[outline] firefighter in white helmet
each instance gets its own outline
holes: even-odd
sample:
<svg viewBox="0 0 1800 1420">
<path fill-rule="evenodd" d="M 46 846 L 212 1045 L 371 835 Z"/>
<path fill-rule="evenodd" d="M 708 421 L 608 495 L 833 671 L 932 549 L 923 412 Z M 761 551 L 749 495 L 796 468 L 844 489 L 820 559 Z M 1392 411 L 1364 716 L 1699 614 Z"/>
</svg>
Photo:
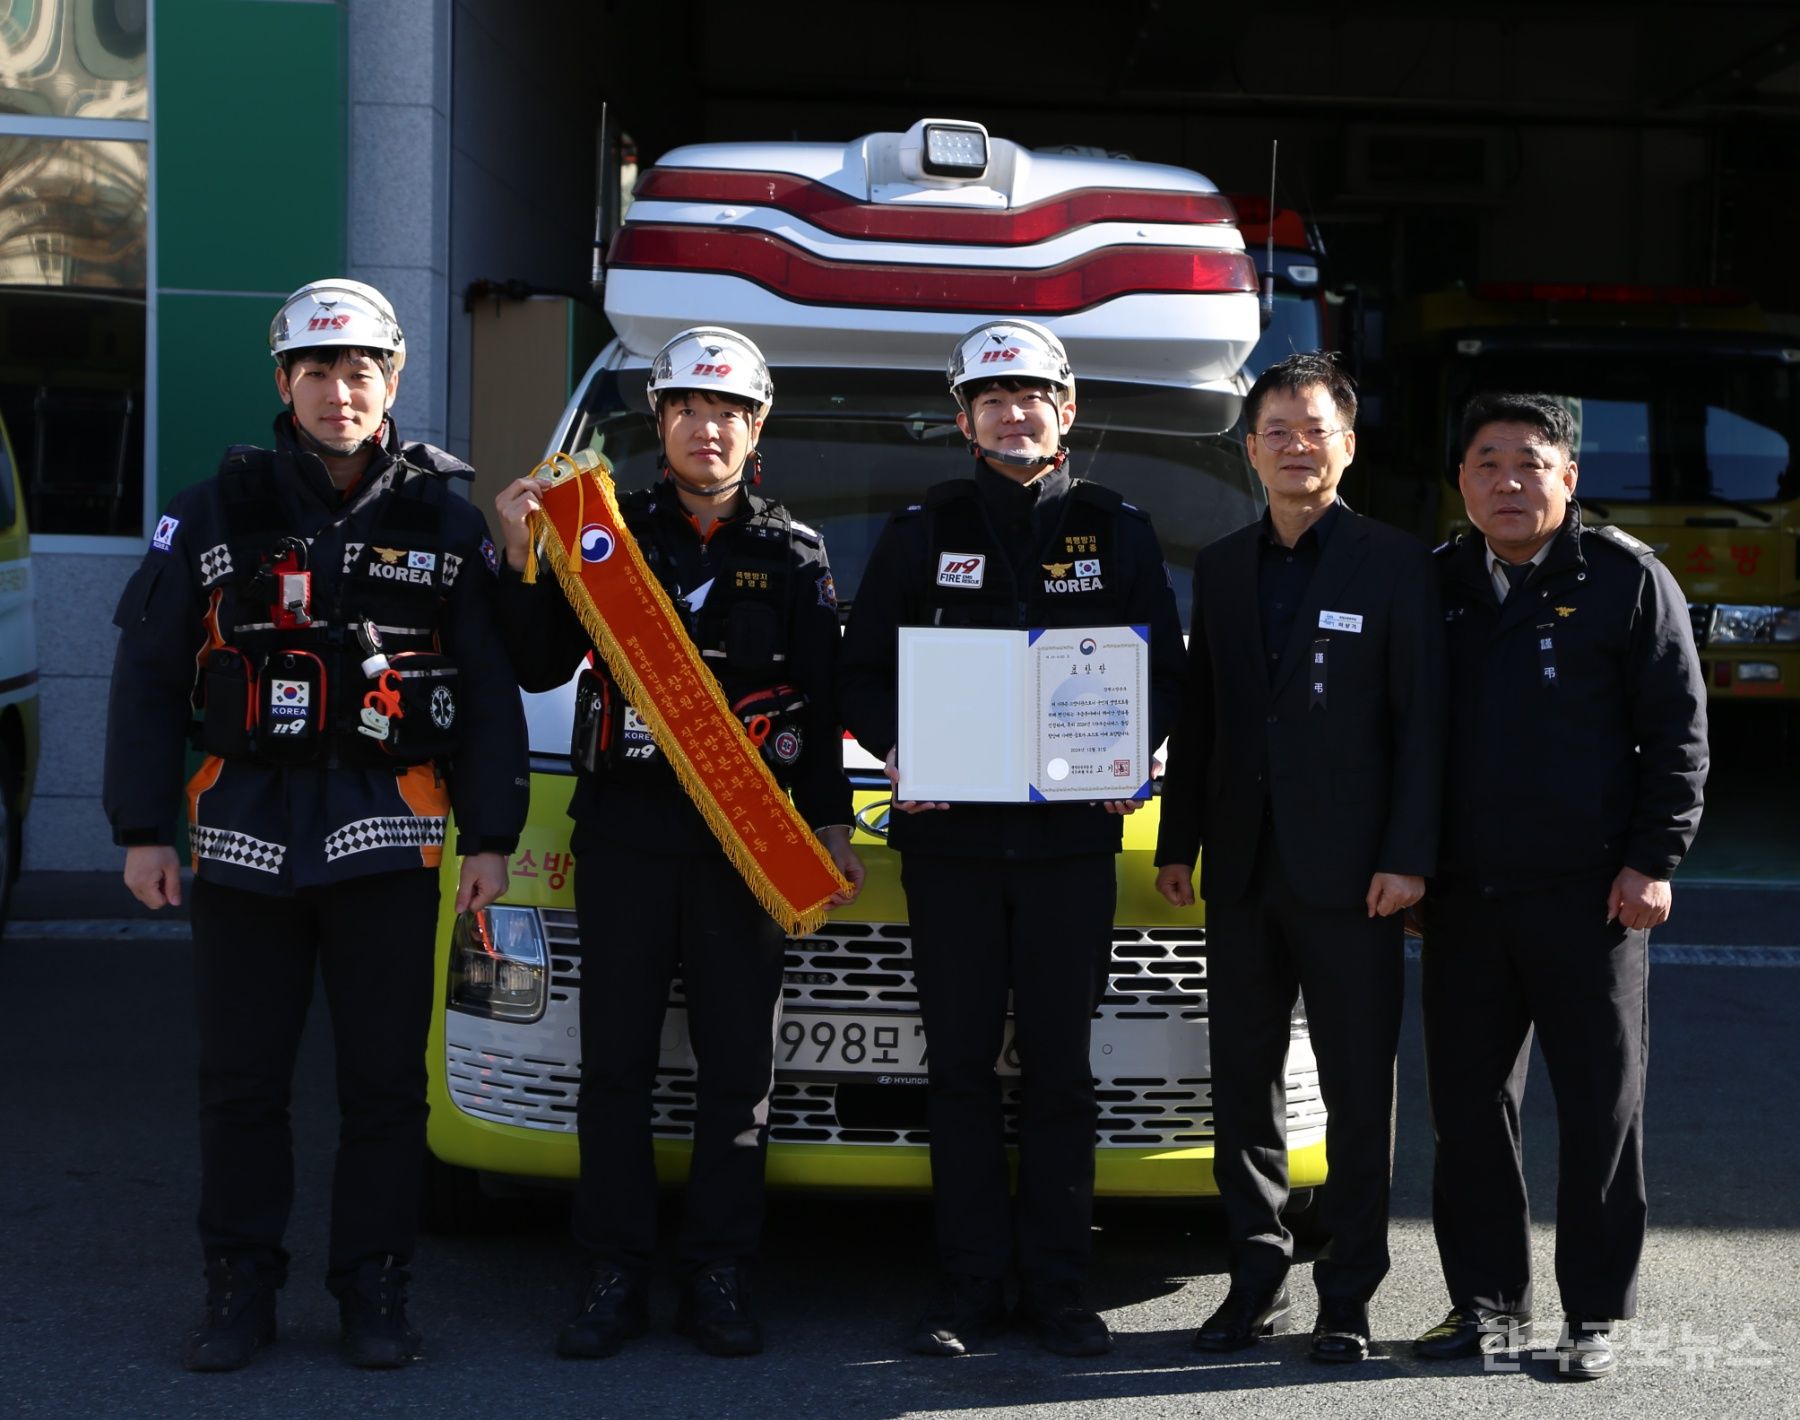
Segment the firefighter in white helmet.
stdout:
<svg viewBox="0 0 1800 1420">
<path fill-rule="evenodd" d="M 902 804 L 890 822 L 890 843 L 901 853 L 920 1009 L 929 1042 L 928 1124 L 942 1288 L 909 1335 L 909 1348 L 925 1355 L 956 1356 L 977 1348 L 1004 1317 L 1004 1276 L 1016 1265 L 1021 1285 L 1016 1315 L 1048 1350 L 1090 1356 L 1111 1348 L 1107 1325 L 1081 1298 L 1089 1257 L 1097 1110 L 1089 1053 L 1090 1020 L 1107 980 L 1122 816 L 1139 806 L 1132 800 L 1103 804 Z M 1158 744 L 1176 714 L 1184 666 L 1180 618 L 1148 517 L 1106 488 L 1071 476 L 1067 438 L 1076 421 L 1075 376 L 1060 340 L 1040 324 L 994 319 L 963 335 L 949 357 L 947 379 L 975 463 L 967 476 L 931 488 L 924 503 L 894 515 L 869 560 L 845 634 L 838 691 L 844 721 L 865 748 L 884 756 L 897 789 L 897 630 L 901 625 L 1012 628 L 1147 625 L 1151 631 L 1150 744 Z M 997 1059 L 1011 996 L 1021 1065 L 1017 1199 L 1010 1196 Z"/>
<path fill-rule="evenodd" d="M 763 1348 L 749 1277 L 762 1223 L 764 1162 L 785 937 L 739 877 L 640 719 L 596 659 L 580 684 L 573 750 L 579 780 L 571 804 L 582 962 L 582 1071 L 578 1126 L 583 1167 L 573 1213 L 575 1239 L 593 1267 L 577 1314 L 559 1334 L 558 1351 L 569 1358 L 609 1356 L 645 1329 L 648 1274 L 656 1233 L 657 1185 L 651 1135 L 652 1093 L 672 972 L 683 977 L 689 1033 L 699 1065 L 693 1149 L 677 1251 L 683 1278 L 677 1325 L 712 1355 L 743 1355 Z M 832 691 L 840 630 L 829 563 L 820 535 L 759 493 L 758 441 L 773 401 L 773 382 L 757 345 L 732 329 L 701 327 L 678 333 L 653 358 L 645 391 L 661 449 L 655 479 L 619 499 L 626 523 L 738 714 L 770 721 L 761 743 L 764 758 L 852 885 L 852 899 L 864 873 L 850 846 L 851 803 Z M 527 691 L 560 687 L 594 648 L 554 581 L 523 584 L 530 514 L 541 486 L 527 477 L 507 486 L 496 499 L 506 541 L 501 603 L 516 672 Z"/>
<path fill-rule="evenodd" d="M 199 1223 L 209 1293 L 204 1319 L 185 1352 L 191 1370 L 235 1370 L 275 1335 L 275 1295 L 287 1276 L 283 1236 L 291 1199 L 290 1078 L 317 971 L 331 1004 L 343 1124 L 334 1177 L 327 1282 L 340 1301 L 345 1359 L 366 1368 L 406 1365 L 419 1351 L 404 1305 L 425 1147 L 427 1041 L 441 853 L 453 804 L 463 856 L 457 907 L 482 906 L 500 894 L 527 805 L 524 721 L 495 620 L 496 551 L 480 514 L 454 485 L 473 471 L 436 447 L 399 441 L 390 416 L 406 346 L 391 304 L 366 284 L 332 278 L 303 286 L 282 304 L 268 332 L 280 400 L 272 447 L 232 446 L 216 474 L 175 496 L 120 601 L 103 796 L 133 894 L 153 909 L 182 901 L 175 822 L 189 737 L 205 757 L 186 789 L 200 1065 L 202 1189 Z"/>
</svg>

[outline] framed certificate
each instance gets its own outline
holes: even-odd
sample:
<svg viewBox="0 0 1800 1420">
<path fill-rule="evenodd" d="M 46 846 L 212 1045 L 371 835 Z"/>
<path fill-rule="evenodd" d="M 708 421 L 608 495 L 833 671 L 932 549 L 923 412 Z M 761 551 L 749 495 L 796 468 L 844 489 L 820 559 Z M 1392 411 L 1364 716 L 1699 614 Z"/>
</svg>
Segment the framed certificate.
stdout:
<svg viewBox="0 0 1800 1420">
<path fill-rule="evenodd" d="M 899 630 L 899 799 L 938 802 L 1044 802 L 1149 798 L 1152 789 L 1147 717 L 1148 629 L 1145 625 L 1019 631 L 905 626 Z"/>
</svg>

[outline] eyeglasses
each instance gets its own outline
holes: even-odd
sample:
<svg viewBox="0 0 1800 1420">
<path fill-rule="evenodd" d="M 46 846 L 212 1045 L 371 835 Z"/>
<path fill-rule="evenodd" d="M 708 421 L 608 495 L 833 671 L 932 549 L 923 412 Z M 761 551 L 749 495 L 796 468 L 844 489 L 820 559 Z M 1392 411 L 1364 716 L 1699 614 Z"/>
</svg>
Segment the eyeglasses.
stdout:
<svg viewBox="0 0 1800 1420">
<path fill-rule="evenodd" d="M 1297 441 L 1307 447 L 1321 448 L 1332 436 L 1349 431 L 1343 428 L 1329 428 L 1322 426 L 1309 426 L 1302 428 L 1291 429 L 1281 426 L 1272 426 L 1256 433 L 1256 437 L 1275 449 L 1281 449 Z"/>
</svg>

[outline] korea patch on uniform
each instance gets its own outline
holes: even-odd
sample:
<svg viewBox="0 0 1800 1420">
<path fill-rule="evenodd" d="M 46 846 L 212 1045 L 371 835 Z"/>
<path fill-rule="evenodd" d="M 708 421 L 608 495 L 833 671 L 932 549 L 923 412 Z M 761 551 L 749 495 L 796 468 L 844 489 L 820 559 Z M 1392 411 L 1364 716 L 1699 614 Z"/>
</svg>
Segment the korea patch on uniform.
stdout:
<svg viewBox="0 0 1800 1420">
<path fill-rule="evenodd" d="M 409 550 L 407 554 L 407 564 L 409 568 L 427 571 L 434 571 L 436 567 L 436 556 L 433 552 L 414 550 Z"/>
<path fill-rule="evenodd" d="M 940 586 L 980 589 L 984 582 L 986 555 L 947 552 L 941 553 L 935 583 Z"/>
<path fill-rule="evenodd" d="M 160 519 L 152 538 L 152 548 L 167 552 L 172 550 L 172 540 L 179 526 L 179 519 L 165 514 Z"/>
</svg>

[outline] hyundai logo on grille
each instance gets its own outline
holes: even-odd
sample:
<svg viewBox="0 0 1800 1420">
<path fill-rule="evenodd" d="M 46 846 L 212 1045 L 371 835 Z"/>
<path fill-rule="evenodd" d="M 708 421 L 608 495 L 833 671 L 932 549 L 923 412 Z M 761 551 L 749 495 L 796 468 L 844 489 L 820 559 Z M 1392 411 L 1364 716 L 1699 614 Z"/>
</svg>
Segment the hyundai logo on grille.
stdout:
<svg viewBox="0 0 1800 1420">
<path fill-rule="evenodd" d="M 855 818 L 857 825 L 873 836 L 885 839 L 888 835 L 888 825 L 891 812 L 892 799 L 880 799 L 868 805 L 856 813 Z"/>
</svg>

